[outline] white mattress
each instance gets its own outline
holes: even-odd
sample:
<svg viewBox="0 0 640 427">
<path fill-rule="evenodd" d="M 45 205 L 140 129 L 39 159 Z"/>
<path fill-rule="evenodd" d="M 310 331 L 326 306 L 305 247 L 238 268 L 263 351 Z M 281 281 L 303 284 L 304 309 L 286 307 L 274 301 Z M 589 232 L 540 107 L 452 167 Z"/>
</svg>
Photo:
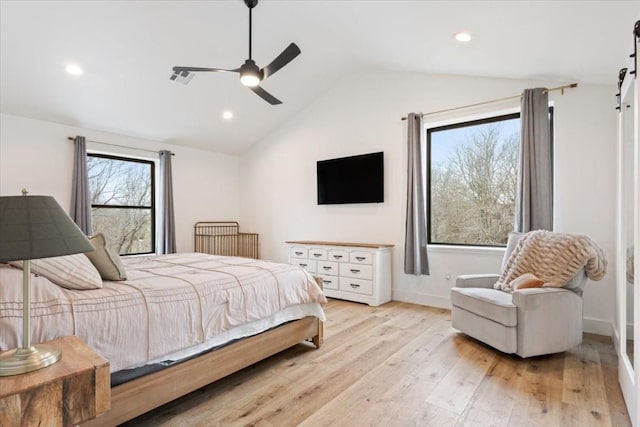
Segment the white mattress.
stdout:
<svg viewBox="0 0 640 427">
<path fill-rule="evenodd" d="M 235 339 L 253 335 L 285 322 L 311 315 L 324 320 L 321 305 L 326 299 L 312 277 L 298 266 L 244 258 L 188 253 L 157 256 L 123 258 L 128 276 L 127 281 L 113 282 L 105 281 L 101 290 L 72 290 L 61 288 L 43 277 L 32 276 L 32 339 L 35 343 L 76 334 L 110 362 L 112 372 L 165 360 L 176 360 Z M 21 344 L 22 326 L 22 271 L 4 264 L 0 269 L 0 351 L 14 348 Z"/>
<path fill-rule="evenodd" d="M 325 319 L 324 313 L 319 303 L 312 303 L 310 304 L 297 305 L 285 308 L 269 317 L 244 324 L 221 333 L 215 336 L 201 344 L 187 348 L 147 362 L 140 365 L 141 366 L 167 361 L 177 361 L 200 353 L 207 350 L 230 342 L 234 340 L 252 336 L 288 322 L 310 316 L 316 317 L 324 321 Z"/>
</svg>

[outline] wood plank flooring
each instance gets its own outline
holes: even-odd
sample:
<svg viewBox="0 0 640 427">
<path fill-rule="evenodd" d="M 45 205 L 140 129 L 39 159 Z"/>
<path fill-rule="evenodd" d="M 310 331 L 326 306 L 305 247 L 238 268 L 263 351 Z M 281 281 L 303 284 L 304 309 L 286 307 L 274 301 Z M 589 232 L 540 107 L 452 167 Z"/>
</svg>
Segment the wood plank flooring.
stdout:
<svg viewBox="0 0 640 427">
<path fill-rule="evenodd" d="M 327 316 L 324 345 L 318 350 L 309 344 L 301 344 L 133 420 L 127 426 L 354 426 L 546 426 L 604 426 L 621 427 L 631 426 L 617 379 L 617 357 L 610 338 L 586 334 L 582 344 L 562 354 L 525 359 L 503 354 L 454 330 L 451 326 L 450 311 L 396 302 L 377 307 L 331 299 L 325 308 Z"/>
</svg>

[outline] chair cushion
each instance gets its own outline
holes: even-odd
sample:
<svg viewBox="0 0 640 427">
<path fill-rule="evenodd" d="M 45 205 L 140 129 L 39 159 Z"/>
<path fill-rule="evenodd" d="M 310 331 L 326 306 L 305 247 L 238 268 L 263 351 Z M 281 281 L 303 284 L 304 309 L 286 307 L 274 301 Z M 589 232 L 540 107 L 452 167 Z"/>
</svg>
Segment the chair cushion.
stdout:
<svg viewBox="0 0 640 427">
<path fill-rule="evenodd" d="M 511 294 L 500 290 L 481 288 L 454 288 L 451 289 L 451 301 L 453 305 L 485 318 L 499 323 L 509 327 L 515 327 L 517 324 L 517 311 L 516 307 L 513 303 Z"/>
</svg>

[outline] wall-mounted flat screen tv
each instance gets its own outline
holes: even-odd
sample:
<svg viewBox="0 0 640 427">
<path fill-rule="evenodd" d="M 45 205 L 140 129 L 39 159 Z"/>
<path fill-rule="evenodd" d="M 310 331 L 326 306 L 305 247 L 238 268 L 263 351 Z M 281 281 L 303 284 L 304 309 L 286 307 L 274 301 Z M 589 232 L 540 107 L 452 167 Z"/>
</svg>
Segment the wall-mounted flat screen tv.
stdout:
<svg viewBox="0 0 640 427">
<path fill-rule="evenodd" d="M 383 152 L 374 153 L 317 161 L 317 197 L 319 205 L 332 204 L 371 203 L 380 203 L 384 201 Z"/>
</svg>

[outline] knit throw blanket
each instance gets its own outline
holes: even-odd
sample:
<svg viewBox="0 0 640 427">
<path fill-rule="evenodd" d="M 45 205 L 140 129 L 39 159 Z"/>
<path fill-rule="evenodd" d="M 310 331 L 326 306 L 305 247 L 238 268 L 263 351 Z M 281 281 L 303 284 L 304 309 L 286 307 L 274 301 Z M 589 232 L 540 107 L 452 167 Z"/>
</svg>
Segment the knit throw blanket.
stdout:
<svg viewBox="0 0 640 427">
<path fill-rule="evenodd" d="M 601 248 L 591 239 L 587 235 L 559 233 L 541 230 L 526 233 L 518 242 L 508 260 L 507 264 L 498 281 L 494 284 L 494 288 L 509 292 L 512 292 L 511 282 L 523 274 L 531 273 L 544 282 L 544 287 L 562 287 L 573 278 L 580 269 L 584 267 L 587 277 L 596 281 L 602 279 L 605 275 L 607 263 L 605 256 Z"/>
</svg>

